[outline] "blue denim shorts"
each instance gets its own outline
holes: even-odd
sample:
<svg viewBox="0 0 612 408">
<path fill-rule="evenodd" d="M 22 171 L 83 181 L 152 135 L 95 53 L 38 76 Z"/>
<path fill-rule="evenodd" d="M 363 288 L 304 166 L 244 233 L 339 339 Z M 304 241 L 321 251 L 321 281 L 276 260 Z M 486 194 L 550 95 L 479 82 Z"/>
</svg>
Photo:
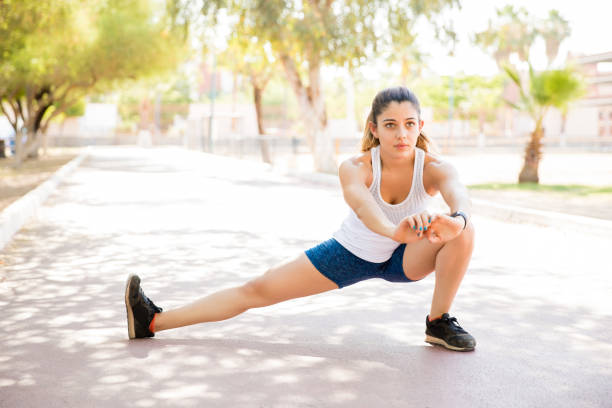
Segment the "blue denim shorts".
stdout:
<svg viewBox="0 0 612 408">
<path fill-rule="evenodd" d="M 353 254 L 342 246 L 339 242 L 332 238 L 312 248 L 308 249 L 305 253 L 317 270 L 326 277 L 336 283 L 340 289 L 364 280 L 375 278 L 380 278 L 392 282 L 414 282 L 407 278 L 403 270 L 403 255 L 406 244 L 402 244 L 394 251 L 390 259 L 381 263 L 375 263 L 364 260 Z"/>
</svg>

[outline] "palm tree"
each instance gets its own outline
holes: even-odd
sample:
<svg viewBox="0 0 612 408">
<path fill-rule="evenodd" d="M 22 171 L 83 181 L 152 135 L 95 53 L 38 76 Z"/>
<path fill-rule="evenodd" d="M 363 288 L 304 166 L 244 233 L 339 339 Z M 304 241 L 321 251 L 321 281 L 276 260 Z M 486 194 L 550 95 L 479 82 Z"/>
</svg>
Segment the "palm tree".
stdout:
<svg viewBox="0 0 612 408">
<path fill-rule="evenodd" d="M 546 52 L 549 68 L 557 56 L 560 45 L 565 38 L 569 37 L 571 30 L 568 21 L 561 16 L 557 10 L 550 10 L 548 19 L 544 20 L 538 31 L 545 41 Z"/>
<path fill-rule="evenodd" d="M 503 68 L 508 76 L 519 88 L 520 98 L 517 104 L 506 100 L 507 103 L 516 109 L 528 113 L 535 122 L 535 128 L 531 133 L 531 137 L 525 149 L 524 164 L 519 176 L 519 183 L 531 182 L 535 184 L 539 182 L 538 170 L 541 157 L 542 140 L 545 130 L 543 126 L 543 121 L 546 114 L 552 106 L 566 112 L 569 103 L 581 97 L 584 92 L 583 82 L 576 71 L 571 68 L 556 70 L 548 70 L 540 72 L 535 72 L 530 64 L 528 85 L 522 80 L 517 70 L 508 65 Z"/>
<path fill-rule="evenodd" d="M 498 21 L 494 24 L 491 20 L 487 29 L 474 35 L 473 42 L 491 54 L 494 58 L 499 68 L 502 69 L 509 59 L 512 54 L 516 53 L 521 61 L 528 62 L 529 51 L 538 33 L 529 19 L 528 13 L 526 9 L 522 8 L 515 9 L 514 6 L 509 5 L 497 10 L 497 17 Z"/>
</svg>

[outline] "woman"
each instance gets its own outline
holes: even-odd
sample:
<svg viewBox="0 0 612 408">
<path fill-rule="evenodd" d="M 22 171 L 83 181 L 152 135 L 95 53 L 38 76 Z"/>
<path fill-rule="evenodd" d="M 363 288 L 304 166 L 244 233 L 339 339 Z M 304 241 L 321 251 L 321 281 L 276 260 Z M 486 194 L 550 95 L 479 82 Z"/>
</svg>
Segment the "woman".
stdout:
<svg viewBox="0 0 612 408">
<path fill-rule="evenodd" d="M 403 87 L 384 89 L 374 99 L 362 142 L 362 153 L 340 164 L 339 175 L 344 197 L 350 208 L 349 215 L 332 238 L 306 251 L 288 263 L 272 268 L 262 275 L 240 286 L 219 291 L 183 307 L 165 312 L 146 297 L 141 288 L 138 276 L 130 275 L 125 290 L 129 338 L 153 337 L 155 332 L 204 322 L 225 320 L 253 308 L 266 306 L 290 299 L 312 295 L 347 286 L 363 280 L 377 277 L 395 282 L 410 282 L 420 280 L 435 270 L 435 285 L 430 312 L 426 319 L 426 341 L 457 351 L 474 350 L 476 342 L 448 313 L 459 286 L 467 269 L 473 249 L 474 229 L 470 220 L 470 201 L 465 187 L 460 183 L 453 167 L 428 153 L 429 141 L 422 131 L 423 123 L 420 117 L 420 105 L 414 93 Z M 427 203 L 439 191 L 450 209 L 451 215 L 427 213 Z"/>
</svg>

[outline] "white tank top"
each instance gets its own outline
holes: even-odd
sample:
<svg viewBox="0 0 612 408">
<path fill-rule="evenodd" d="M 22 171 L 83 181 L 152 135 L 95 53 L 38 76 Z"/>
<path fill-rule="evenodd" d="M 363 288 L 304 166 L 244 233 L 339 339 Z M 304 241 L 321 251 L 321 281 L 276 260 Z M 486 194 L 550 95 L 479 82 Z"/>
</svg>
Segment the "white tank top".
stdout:
<svg viewBox="0 0 612 408">
<path fill-rule="evenodd" d="M 380 193 L 381 174 L 380 146 L 371 149 L 373 180 L 369 189 L 379 207 L 392 223 L 396 225 L 406 216 L 425 211 L 432 197 L 426 193 L 423 183 L 423 171 L 425 152 L 419 148 L 415 148 L 415 159 L 411 189 L 405 200 L 398 204 L 393 205 L 384 201 Z M 393 240 L 372 231 L 359 219 L 352 208 L 339 229 L 332 236 L 345 248 L 358 257 L 367 261 L 377 263 L 384 262 L 390 258 L 393 252 L 400 244 Z"/>
</svg>

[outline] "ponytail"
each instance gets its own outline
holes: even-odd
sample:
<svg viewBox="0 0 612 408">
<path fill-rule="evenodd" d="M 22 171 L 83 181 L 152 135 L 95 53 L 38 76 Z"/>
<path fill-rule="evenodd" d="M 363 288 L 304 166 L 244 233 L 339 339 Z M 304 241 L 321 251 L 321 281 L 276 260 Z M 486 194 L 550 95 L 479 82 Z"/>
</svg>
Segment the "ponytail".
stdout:
<svg viewBox="0 0 612 408">
<path fill-rule="evenodd" d="M 371 122 L 375 123 L 375 119 L 372 111 L 370 111 L 364 127 L 364 134 L 362 138 L 361 149 L 362 152 L 366 152 L 380 144 L 379 140 L 373 135 L 370 129 L 369 123 Z"/>
<path fill-rule="evenodd" d="M 423 131 L 420 131 L 420 133 L 417 140 L 416 147 L 420 148 L 426 152 L 431 152 L 432 145 L 432 141 L 427 137 Z"/>
</svg>

